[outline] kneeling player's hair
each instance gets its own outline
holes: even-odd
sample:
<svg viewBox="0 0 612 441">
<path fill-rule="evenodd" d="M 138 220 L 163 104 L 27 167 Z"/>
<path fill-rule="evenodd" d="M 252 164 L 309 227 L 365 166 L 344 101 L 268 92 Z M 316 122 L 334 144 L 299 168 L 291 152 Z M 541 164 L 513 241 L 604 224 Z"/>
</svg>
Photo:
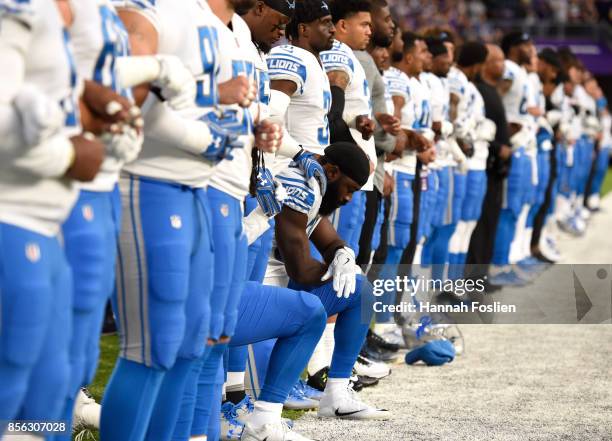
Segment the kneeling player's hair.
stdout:
<svg viewBox="0 0 612 441">
<path fill-rule="evenodd" d="M 333 22 L 336 23 L 342 19 L 350 19 L 352 16 L 361 12 L 371 12 L 372 8 L 372 3 L 368 0 L 334 0 L 330 6 Z"/>
<path fill-rule="evenodd" d="M 294 40 L 299 37 L 299 24 L 308 24 L 326 15 L 330 15 L 332 13 L 330 12 L 326 14 L 324 6 L 329 10 L 328 2 L 321 0 L 296 0 L 295 11 L 292 19 L 285 29 L 289 38 Z"/>
<path fill-rule="evenodd" d="M 459 52 L 457 56 L 457 64 L 462 67 L 469 67 L 478 64 L 483 63 L 486 59 L 488 54 L 488 50 L 484 44 L 476 41 L 469 41 L 464 44 L 460 47 Z"/>
</svg>

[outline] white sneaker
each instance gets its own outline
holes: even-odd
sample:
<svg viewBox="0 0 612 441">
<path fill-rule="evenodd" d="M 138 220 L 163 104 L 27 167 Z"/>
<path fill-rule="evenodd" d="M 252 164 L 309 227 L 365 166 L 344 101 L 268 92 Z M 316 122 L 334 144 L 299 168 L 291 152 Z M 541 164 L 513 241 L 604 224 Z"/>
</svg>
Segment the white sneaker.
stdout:
<svg viewBox="0 0 612 441">
<path fill-rule="evenodd" d="M 320 402 L 318 413 L 318 417 L 324 417 L 361 420 L 388 420 L 391 416 L 391 412 L 385 409 L 378 409 L 370 406 L 362 402 L 357 396 L 356 392 L 349 388 L 343 390 L 343 392 L 332 397 L 330 393 L 325 393 Z"/>
<path fill-rule="evenodd" d="M 292 430 L 285 424 L 281 422 L 278 423 L 266 424 L 258 428 L 254 428 L 247 422 L 242 433 L 241 440 L 244 441 L 315 441 L 307 438 Z"/>
<path fill-rule="evenodd" d="M 598 194 L 593 194 L 588 197 L 588 205 L 589 209 L 596 211 L 600 209 L 600 195 Z"/>
<path fill-rule="evenodd" d="M 99 429 L 99 424 L 101 409 L 100 404 L 96 403 L 95 399 L 91 396 L 86 388 L 81 388 L 76 399 L 73 411 L 73 431 L 79 431 L 83 429 Z"/>
<path fill-rule="evenodd" d="M 386 342 L 399 345 L 400 347 L 404 347 L 405 345 L 403 337 L 401 328 L 395 324 L 394 327 L 386 331 L 380 335 Z"/>
<path fill-rule="evenodd" d="M 354 368 L 358 376 L 364 376 L 372 378 L 381 379 L 391 374 L 391 369 L 386 363 L 374 361 L 360 355 L 359 355 L 355 364 Z"/>
</svg>

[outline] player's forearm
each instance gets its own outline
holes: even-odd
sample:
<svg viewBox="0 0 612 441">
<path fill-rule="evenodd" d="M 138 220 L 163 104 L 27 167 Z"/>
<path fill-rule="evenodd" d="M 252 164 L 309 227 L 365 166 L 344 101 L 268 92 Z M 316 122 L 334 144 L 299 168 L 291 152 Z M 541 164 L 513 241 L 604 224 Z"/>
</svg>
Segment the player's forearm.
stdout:
<svg viewBox="0 0 612 441">
<path fill-rule="evenodd" d="M 182 117 L 178 112 L 173 110 L 153 96 L 150 96 L 144 106 L 145 136 L 151 138 L 173 145 L 180 149 L 199 156 L 212 141 L 212 136 L 206 124 L 201 121 Z"/>
<path fill-rule="evenodd" d="M 326 266 L 322 263 L 310 257 L 300 262 L 285 262 L 287 273 L 290 279 L 302 285 L 317 286 L 322 284 L 321 279 L 326 271 Z"/>
</svg>

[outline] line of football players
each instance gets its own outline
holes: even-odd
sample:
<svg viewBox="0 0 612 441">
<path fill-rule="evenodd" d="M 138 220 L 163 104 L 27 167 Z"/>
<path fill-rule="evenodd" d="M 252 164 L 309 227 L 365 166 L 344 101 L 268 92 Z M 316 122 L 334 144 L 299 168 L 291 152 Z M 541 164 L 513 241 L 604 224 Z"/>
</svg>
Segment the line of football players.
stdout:
<svg viewBox="0 0 612 441">
<path fill-rule="evenodd" d="M 470 276 L 466 263 L 484 264 L 489 287 L 525 284 L 545 262 L 557 261 L 556 225 L 576 236 L 584 233 L 590 212 L 597 208 L 611 144 L 608 106 L 595 80 L 569 51 L 536 50 L 529 36 L 519 32 L 506 34 L 500 47 L 474 42 L 458 43 L 449 31 L 434 28 L 404 33 L 395 25 L 385 0 L 183 0 L 0 0 L 0 55 L 2 59 L 0 168 L 0 433 L 13 440 L 13 421 L 65 421 L 69 430 L 62 434 L 20 433 L 21 439 L 69 439 L 72 422 L 99 428 L 102 440 L 180 440 L 195 439 L 302 440 L 281 415 L 282 408 L 318 408 L 322 418 L 388 419 L 391 413 L 362 402 L 353 392 L 391 374 L 386 364 L 407 341 L 389 310 L 376 314 L 374 330 L 368 330 L 373 314 L 373 291 L 366 277 L 388 279 L 428 266 L 433 277 L 454 280 Z M 119 358 L 100 407 L 80 389 L 92 381 L 98 361 L 101 324 L 110 298 L 121 341 Z M 437 364 L 451 360 L 461 348 L 461 339 L 435 337 L 410 343 L 407 361 Z M 436 324 L 422 319 L 413 326 L 414 334 L 436 333 Z M 387 306 L 396 302 L 395 292 L 381 298 Z M 307 367 L 309 380 L 298 379 Z"/>
</svg>

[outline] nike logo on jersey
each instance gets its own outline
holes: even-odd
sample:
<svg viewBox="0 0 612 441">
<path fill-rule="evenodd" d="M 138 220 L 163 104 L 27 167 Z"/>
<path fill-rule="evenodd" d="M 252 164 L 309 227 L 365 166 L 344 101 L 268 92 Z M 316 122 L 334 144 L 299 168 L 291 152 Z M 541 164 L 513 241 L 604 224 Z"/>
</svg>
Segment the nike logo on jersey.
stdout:
<svg viewBox="0 0 612 441">
<path fill-rule="evenodd" d="M 335 415 L 339 417 L 342 417 L 349 416 L 360 412 L 364 409 L 348 412 L 340 412 L 339 409 L 336 409 L 335 411 Z"/>
</svg>

